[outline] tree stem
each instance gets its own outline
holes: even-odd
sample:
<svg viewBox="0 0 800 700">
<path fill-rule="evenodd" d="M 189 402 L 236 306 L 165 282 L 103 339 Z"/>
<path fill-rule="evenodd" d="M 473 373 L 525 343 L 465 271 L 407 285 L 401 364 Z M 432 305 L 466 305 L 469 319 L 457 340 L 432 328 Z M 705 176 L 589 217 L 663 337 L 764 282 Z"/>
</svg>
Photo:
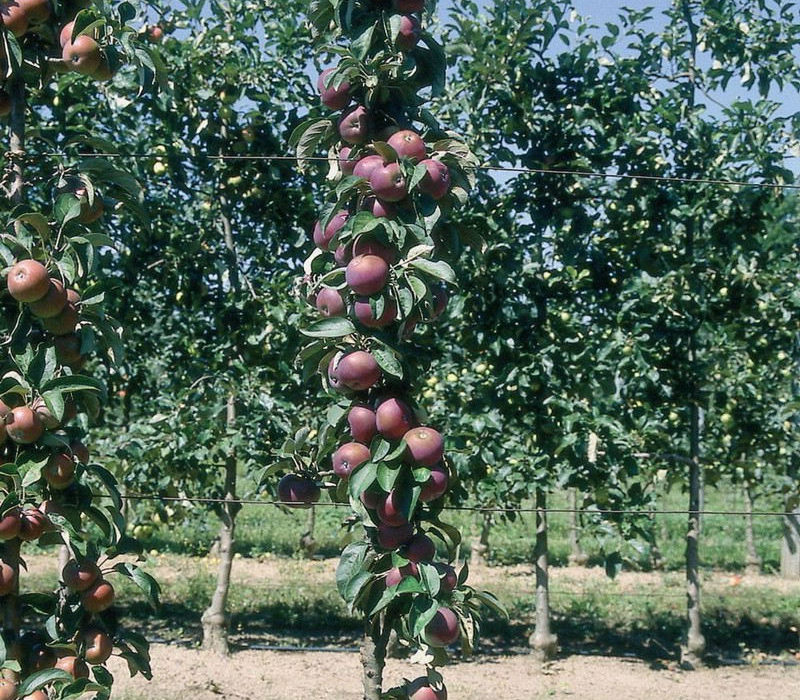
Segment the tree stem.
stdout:
<svg viewBox="0 0 800 700">
<path fill-rule="evenodd" d="M 580 515 L 577 511 L 577 489 L 571 487 L 568 492 L 569 528 L 569 536 L 570 552 L 568 556 L 568 564 L 571 566 L 585 566 L 588 560 L 588 557 L 582 548 L 580 539 L 581 531 Z"/>
<path fill-rule="evenodd" d="M 557 637 L 551 633 L 550 624 L 548 547 L 546 502 L 547 496 L 543 488 L 536 488 L 536 535 L 534 555 L 536 583 L 535 598 L 536 612 L 534 632 L 529 639 L 529 644 L 534 650 L 534 655 L 543 662 L 552 659 L 557 651 Z"/>
<path fill-rule="evenodd" d="M 756 550 L 754 531 L 753 502 L 752 492 L 750 486 L 746 484 L 743 489 L 745 504 L 745 530 L 746 566 L 745 570 L 747 574 L 756 575 L 760 573 L 762 561 Z"/>
<path fill-rule="evenodd" d="M 383 674 L 391 626 L 388 614 L 384 614 L 365 620 L 365 631 L 360 652 L 363 674 L 363 682 L 364 700 L 381 700 L 383 681 Z"/>
</svg>

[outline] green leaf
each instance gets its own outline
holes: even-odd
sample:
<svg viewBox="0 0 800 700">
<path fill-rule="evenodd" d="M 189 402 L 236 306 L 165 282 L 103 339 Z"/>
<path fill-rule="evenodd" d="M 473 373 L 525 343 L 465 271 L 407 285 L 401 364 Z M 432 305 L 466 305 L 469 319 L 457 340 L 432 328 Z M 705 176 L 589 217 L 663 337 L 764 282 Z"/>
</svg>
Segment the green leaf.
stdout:
<svg viewBox="0 0 800 700">
<path fill-rule="evenodd" d="M 382 489 L 387 492 L 393 488 L 400 474 L 400 468 L 391 466 L 385 462 L 381 462 L 378 466 L 377 473 L 377 481 Z"/>
<path fill-rule="evenodd" d="M 416 258 L 410 261 L 410 265 L 430 276 L 435 278 L 440 279 L 452 284 L 456 284 L 456 276 L 449 264 L 443 261 L 433 261 L 422 258 Z"/>
<path fill-rule="evenodd" d="M 387 347 L 381 348 L 373 348 L 371 352 L 381 369 L 388 374 L 399 379 L 403 379 L 403 368 L 401 363 L 393 351 Z"/>
<path fill-rule="evenodd" d="M 374 462 L 370 461 L 356 469 L 349 477 L 348 491 L 351 497 L 356 499 L 373 484 L 376 478 L 378 467 Z"/>
<path fill-rule="evenodd" d="M 328 338 L 341 337 L 353 334 L 356 330 L 354 325 L 349 319 L 341 317 L 333 317 L 318 320 L 300 331 L 305 335 L 311 337 Z"/>
<path fill-rule="evenodd" d="M 71 682 L 73 678 L 70 673 L 57 669 L 51 668 L 36 672 L 26 677 L 20 684 L 17 690 L 18 697 L 24 697 L 45 686 L 58 681 Z"/>
</svg>

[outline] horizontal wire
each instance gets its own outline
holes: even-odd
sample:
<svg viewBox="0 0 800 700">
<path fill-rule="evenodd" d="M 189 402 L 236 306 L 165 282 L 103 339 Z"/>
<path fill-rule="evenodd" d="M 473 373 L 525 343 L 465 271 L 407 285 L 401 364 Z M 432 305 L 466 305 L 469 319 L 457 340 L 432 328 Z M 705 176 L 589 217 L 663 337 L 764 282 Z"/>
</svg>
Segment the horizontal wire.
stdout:
<svg viewBox="0 0 800 700">
<path fill-rule="evenodd" d="M 627 514 L 648 516 L 665 515 L 706 515 L 743 517 L 748 515 L 782 517 L 797 515 L 797 513 L 780 511 L 760 511 L 690 510 L 668 509 L 660 510 L 608 509 L 552 508 L 521 507 L 511 508 L 469 506 L 443 506 L 442 511 L 461 511 L 487 513 L 571 513 L 589 515 L 620 515 Z M 214 504 L 276 506 L 297 506 L 297 503 L 272 500 L 230 498 L 164 496 L 149 494 L 132 493 L 120 496 L 124 499 L 131 500 L 174 502 L 185 502 Z M 324 502 L 309 504 L 317 507 L 351 508 L 349 503 Z M 98 498 L 112 498 L 104 494 L 93 494 Z"/>
<path fill-rule="evenodd" d="M 677 176 L 666 176 L 637 173 L 617 173 L 563 169 L 512 167 L 488 165 L 464 166 L 466 169 L 525 174 L 534 174 L 585 177 L 608 179 L 622 179 L 689 184 L 705 184 L 718 186 L 800 190 L 800 185 L 713 178 L 697 178 Z M 187 159 L 202 159 L 226 161 L 299 161 L 298 156 L 282 155 L 210 154 L 181 152 L 180 155 Z M 41 155 L 62 158 L 77 157 L 132 158 L 137 159 L 164 158 L 176 152 L 160 154 L 154 153 L 136 153 L 132 154 L 112 153 L 79 153 L 72 155 L 54 152 Z M 304 161 L 329 162 L 335 159 L 318 156 L 303 158 Z"/>
</svg>

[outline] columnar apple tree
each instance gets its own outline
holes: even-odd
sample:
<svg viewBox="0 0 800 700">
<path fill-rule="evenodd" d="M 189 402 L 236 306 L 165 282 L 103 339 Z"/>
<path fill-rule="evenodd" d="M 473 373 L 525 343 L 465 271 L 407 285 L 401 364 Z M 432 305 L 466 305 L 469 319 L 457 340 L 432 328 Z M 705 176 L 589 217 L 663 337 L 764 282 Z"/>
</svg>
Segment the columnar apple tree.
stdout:
<svg viewBox="0 0 800 700">
<path fill-rule="evenodd" d="M 113 678 L 103 665 L 114 652 L 126 658 L 132 672 L 150 673 L 147 642 L 139 635 L 120 627 L 114 607 L 116 580 L 132 578 L 155 604 L 159 586 L 133 562 L 141 547 L 126 535 L 119 492 L 113 476 L 92 457 L 85 438 L 87 422 L 98 414 L 106 393 L 104 381 L 86 369 L 113 363 L 119 349 L 118 328 L 103 313 L 104 285 L 95 272 L 102 250 L 113 242 L 98 230 L 108 202 L 137 205 L 138 188 L 130 176 L 98 158 L 32 158 L 25 153 L 26 122 L 35 121 L 37 108 L 47 109 L 48 87 L 55 72 L 70 72 L 96 80 L 109 80 L 125 62 L 152 65 L 132 38 L 136 32 L 127 24 L 137 15 L 131 3 L 122 3 L 112 12 L 105 13 L 85 2 L 20 0 L 0 6 L 0 59 L 4 77 L 0 106 L 8 117 L 9 138 L 2 179 L 4 224 L 0 247 L 5 269 L 0 293 L 2 333 L 0 392 L 0 620 L 0 699 L 75 697 L 89 691 L 108 698 Z M 38 545 L 59 545 L 48 550 L 59 559 L 58 579 L 50 590 L 36 592 L 25 585 L 25 557 Z M 89 152 L 96 143 L 81 136 L 68 145 Z"/>
<path fill-rule="evenodd" d="M 394 629 L 402 643 L 419 650 L 428 674 L 388 691 L 388 697 L 443 698 L 446 692 L 436 668 L 446 660 L 445 648 L 459 640 L 466 649 L 472 645 L 482 605 L 497 606 L 492 596 L 466 586 L 467 568 L 455 561 L 461 534 L 440 518 L 451 475 L 443 435 L 426 420 L 424 409 L 414 398 L 414 389 L 431 368 L 424 341 L 434 333 L 432 324 L 445 310 L 455 275 L 446 258 L 459 247 L 459 232 L 448 224 L 448 211 L 465 200 L 474 159 L 458 135 L 444 130 L 422 105 L 444 85 L 444 51 L 423 28 L 423 13 L 432 11 L 432 2 L 401 0 L 390 2 L 328 0 L 311 4 L 310 18 L 323 55 L 337 60 L 318 77 L 323 113 L 315 114 L 295 130 L 291 140 L 302 163 L 323 146 L 330 150 L 329 196 L 313 229 L 314 249 L 305 262 L 301 290 L 316 317 L 302 331 L 311 339 L 299 354 L 307 377 L 318 373 L 333 402 L 314 441 L 310 430 L 301 430 L 283 449 L 292 470 L 279 483 L 280 500 L 303 506 L 318 500 L 322 484 L 336 501 L 349 501 L 355 515 L 350 518 L 353 540 L 345 549 L 337 573 L 338 588 L 351 609 L 365 615 L 366 631 L 362 654 L 365 698 L 382 698 L 382 670 L 389 633 Z"/>
</svg>

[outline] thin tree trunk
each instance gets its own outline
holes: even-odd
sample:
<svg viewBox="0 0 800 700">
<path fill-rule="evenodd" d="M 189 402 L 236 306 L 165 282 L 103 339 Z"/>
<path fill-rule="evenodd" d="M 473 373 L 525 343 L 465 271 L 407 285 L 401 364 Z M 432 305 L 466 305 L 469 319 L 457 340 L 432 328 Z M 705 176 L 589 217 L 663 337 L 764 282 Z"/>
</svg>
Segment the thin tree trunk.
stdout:
<svg viewBox="0 0 800 700">
<path fill-rule="evenodd" d="M 698 406 L 693 403 L 690 410 L 690 449 L 691 463 L 689 469 L 689 514 L 687 532 L 686 558 L 687 602 L 687 619 L 688 623 L 686 643 L 682 651 L 682 664 L 691 668 L 701 666 L 706 647 L 706 642 L 702 632 L 701 607 L 701 585 L 699 569 L 699 516 L 701 489 L 701 466 L 699 460 L 699 432 L 700 420 Z"/>
<path fill-rule="evenodd" d="M 383 614 L 365 622 L 365 631 L 360 651 L 360 655 L 363 673 L 362 682 L 363 682 L 364 700 L 382 700 L 383 674 L 387 652 L 387 646 L 391 630 L 388 614 Z"/>
<path fill-rule="evenodd" d="M 232 451 L 226 458 L 225 471 L 225 502 L 219 509 L 221 524 L 219 536 L 219 563 L 216 587 L 211 603 L 202 616 L 203 638 L 203 649 L 210 650 L 222 655 L 229 654 L 228 633 L 229 615 L 227 609 L 227 601 L 230 584 L 231 571 L 235 548 L 235 519 L 241 507 L 236 501 L 236 454 Z M 227 401 L 226 424 L 230 428 L 234 425 L 236 417 L 235 396 L 230 394 Z"/>
<path fill-rule="evenodd" d="M 568 556 L 568 564 L 571 566 L 585 566 L 588 561 L 588 555 L 583 551 L 580 539 L 581 529 L 580 515 L 577 508 L 577 489 L 571 487 L 568 492 L 569 528 L 569 536 L 570 552 Z"/>
<path fill-rule="evenodd" d="M 312 505 L 309 511 L 307 526 L 306 531 L 301 535 L 300 542 L 300 547 L 304 557 L 309 559 L 313 557 L 317 549 L 317 543 L 314 537 L 315 524 L 316 518 L 316 508 Z"/>
<path fill-rule="evenodd" d="M 783 578 L 797 580 L 800 576 L 800 508 L 795 507 L 792 511 L 788 511 L 791 506 L 787 506 L 787 512 L 791 513 L 783 517 L 783 536 L 781 549 L 780 566 L 780 573 Z"/>
<path fill-rule="evenodd" d="M 753 504 L 752 492 L 749 486 L 745 485 L 743 490 L 745 503 L 745 523 L 746 573 L 750 575 L 756 575 L 760 573 L 761 569 L 762 561 L 756 550 L 754 533 Z"/>
<path fill-rule="evenodd" d="M 7 89 L 11 100 L 9 152 L 13 173 L 7 194 L 14 203 L 18 204 L 24 201 L 25 191 L 23 160 L 25 141 L 26 96 L 24 80 L 19 72 L 8 82 Z M 16 581 L 13 591 L 3 598 L 1 621 L 6 643 L 13 643 L 18 639 L 21 626 L 21 619 L 19 603 L 20 539 L 6 541 L 1 550 L 4 560 L 14 571 Z"/>
<path fill-rule="evenodd" d="M 665 527 L 661 529 L 656 517 L 655 512 L 650 512 L 648 516 L 650 541 L 649 561 L 650 567 L 654 570 L 662 570 L 664 567 L 664 559 L 658 543 L 659 538 L 663 534 Z"/>
<path fill-rule="evenodd" d="M 472 567 L 484 566 L 488 564 L 490 545 L 489 540 L 491 528 L 493 520 L 491 512 L 484 512 L 480 514 L 480 523 L 478 536 L 477 540 L 473 537 L 471 548 L 470 563 Z"/>
<path fill-rule="evenodd" d="M 541 661 L 551 660 L 555 656 L 557 649 L 557 637 L 551 633 L 550 624 L 548 548 L 547 533 L 546 492 L 540 488 L 536 489 L 536 536 L 534 553 L 536 582 L 535 599 L 536 608 L 534 633 L 529 637 L 529 644 L 534 650 L 534 655 Z"/>
</svg>

